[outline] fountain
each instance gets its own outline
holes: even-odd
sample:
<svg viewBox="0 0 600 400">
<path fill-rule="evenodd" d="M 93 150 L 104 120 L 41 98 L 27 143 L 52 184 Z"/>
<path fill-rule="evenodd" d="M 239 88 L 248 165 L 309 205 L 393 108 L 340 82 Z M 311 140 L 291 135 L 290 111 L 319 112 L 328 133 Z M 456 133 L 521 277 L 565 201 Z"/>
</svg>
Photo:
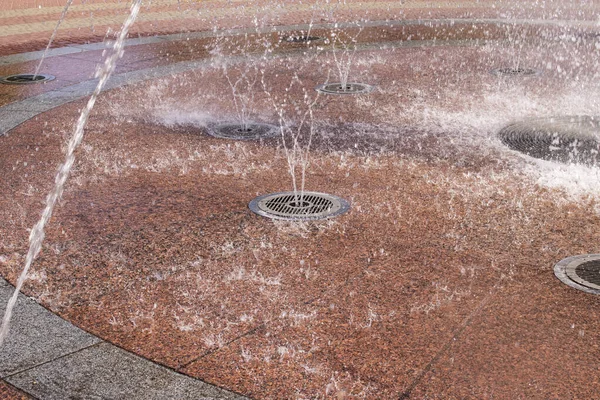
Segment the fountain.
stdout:
<svg viewBox="0 0 600 400">
<path fill-rule="evenodd" d="M 414 1 L 396 2 L 319 0 L 310 2 L 154 2 L 142 7 L 139 23 L 133 24 L 115 73 L 97 97 L 67 183 L 51 218 L 46 211 L 45 239 L 35 263 L 27 253 L 28 229 L 35 225 L 75 120 L 87 104 L 82 92 L 97 87 L 90 74 L 106 45 L 83 42 L 48 50 L 43 72 L 57 76 L 51 85 L 1 86 L 0 187 L 0 274 L 47 309 L 92 334 L 169 369 L 253 399 L 284 398 L 492 398 L 593 398 L 597 391 L 598 298 L 593 287 L 600 235 L 597 151 L 599 103 L 596 4 L 577 2 L 453 2 L 434 8 Z M 40 398 L 61 385 L 51 373 L 32 375 L 46 365 L 77 358 L 79 351 L 17 371 L 3 372 L 2 379 Z M 75 17 L 93 6 L 73 4 L 55 39 L 77 34 Z M 24 61 L 0 56 L 0 74 L 33 69 L 40 59 Z M 346 96 L 358 82 L 368 82 L 369 95 Z M 94 5 L 95 31 L 102 31 L 100 5 Z M 313 90 L 325 82 L 336 95 Z M 258 124 L 275 125 L 264 138 Z M 76 372 L 63 378 L 78 380 Z"/>
<path fill-rule="evenodd" d="M 33 84 L 49 82 L 55 79 L 54 76 L 47 74 L 40 74 L 40 71 L 47 54 L 61 25 L 64 20 L 73 0 L 67 0 L 60 17 L 54 28 L 47 45 L 37 65 L 33 74 L 18 74 L 5 76 L 0 78 L 0 83 L 9 84 L 16 84 L 20 85 L 25 84 Z"/>
<path fill-rule="evenodd" d="M 227 37 L 219 36 L 212 47 L 211 52 L 213 62 L 220 67 L 230 88 L 237 119 L 235 123 L 218 123 L 211 127 L 209 131 L 215 137 L 230 139 L 245 140 L 268 138 L 278 135 L 278 130 L 276 126 L 251 120 L 254 115 L 255 96 L 257 92 L 261 74 L 260 58 L 273 51 L 273 44 L 268 41 L 259 41 L 259 46 L 264 46 L 262 53 L 257 55 L 251 51 L 251 47 L 256 44 L 254 39 L 259 33 L 259 26 L 255 26 L 256 32 L 252 37 L 248 34 L 243 35 L 242 43 L 238 45 L 230 56 L 243 57 L 243 62 L 233 68 L 227 64 L 227 60 L 222 53 L 222 48 L 227 46 Z"/>
<path fill-rule="evenodd" d="M 111 56 L 106 58 L 103 68 L 99 69 L 96 76 L 99 80 L 97 85 L 85 108 L 81 114 L 75 126 L 74 132 L 68 143 L 68 148 L 65 161 L 61 166 L 55 180 L 55 185 L 46 200 L 46 205 L 41 218 L 31 231 L 29 238 L 29 248 L 24 268 L 20 275 L 13 295 L 7 305 L 0 329 L 0 347 L 7 337 L 12 313 L 17 301 L 18 295 L 27 277 L 29 269 L 41 250 L 45 234 L 44 229 L 51 217 L 55 206 L 62 194 L 71 169 L 75 161 L 75 151 L 83 139 L 84 129 L 90 114 L 101 91 L 115 69 L 117 60 L 122 57 L 122 45 L 128 33 L 129 27 L 135 22 L 141 6 L 141 0 L 135 0 L 132 5 L 130 17 L 125 22 L 118 39 L 114 46 L 114 52 Z M 71 2 L 69 1 L 61 18 L 63 18 Z"/>
<path fill-rule="evenodd" d="M 330 33 L 331 52 L 333 56 L 339 81 L 340 82 L 320 84 L 316 88 L 319 93 L 341 95 L 370 93 L 373 89 L 373 86 L 349 81 L 350 72 L 356 53 L 357 47 L 356 45 L 359 37 L 363 31 L 363 27 L 359 23 L 354 32 L 337 28 L 333 29 Z"/>
</svg>

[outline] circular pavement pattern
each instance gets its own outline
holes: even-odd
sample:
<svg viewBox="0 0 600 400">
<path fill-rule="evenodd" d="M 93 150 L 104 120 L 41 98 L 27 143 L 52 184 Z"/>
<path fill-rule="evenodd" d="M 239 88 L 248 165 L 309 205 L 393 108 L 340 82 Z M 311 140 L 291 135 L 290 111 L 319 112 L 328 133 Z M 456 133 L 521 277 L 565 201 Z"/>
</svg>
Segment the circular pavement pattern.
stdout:
<svg viewBox="0 0 600 400">
<path fill-rule="evenodd" d="M 581 369 L 578 369 L 578 373 L 576 377 L 577 378 L 583 377 L 585 378 L 586 377 L 585 372 L 586 372 L 585 368 L 586 364 L 585 362 L 581 362 L 581 358 L 574 358 L 578 355 L 576 352 L 572 352 L 575 354 L 569 354 L 569 359 L 573 359 L 579 364 L 580 364 Z M 304 208 L 309 206 L 305 203 L 306 199 L 302 197 L 302 201 L 296 201 L 295 204 L 292 204 L 292 207 L 300 208 Z M 372 351 L 370 350 L 373 349 L 377 349 L 377 343 L 370 340 L 368 342 L 369 351 L 363 354 L 367 354 Z M 522 390 L 527 386 L 523 386 L 519 387 L 518 382 L 516 384 L 511 381 L 508 381 L 511 384 L 511 388 L 514 388 L 514 390 Z M 386 353 L 390 354 L 390 358 L 394 356 L 394 349 L 390 347 L 386 346 Z M 44 375 L 50 378 L 48 379 L 55 381 L 52 383 L 56 382 L 56 376 L 61 376 L 57 374 L 53 375 L 49 374 Z M 234 370 L 238 370 L 240 369 L 240 365 L 239 361 L 237 361 L 233 363 L 234 367 Z M 487 296 L 482 302 L 480 307 L 475 309 L 474 313 L 472 315 L 476 314 L 475 311 L 479 310 L 486 304 L 485 302 L 487 298 Z M 591 380 L 587 379 L 583 384 L 587 386 L 590 382 L 596 382 L 593 378 L 594 375 L 592 373 L 592 378 Z M 225 362 L 222 357 L 222 353 L 220 353 L 216 355 L 219 356 L 218 361 L 219 363 L 223 363 L 224 364 Z M 419 378 L 409 387 L 414 388 L 419 384 L 419 382 L 420 378 Z M 559 373 L 564 373 L 565 369 L 564 364 L 561 364 L 560 367 L 561 367 Z M 570 387 L 571 388 L 577 388 L 577 382 L 571 382 Z M 39 384 L 39 380 L 34 380 L 35 386 L 43 386 L 43 384 Z M 358 347 L 357 345 L 357 348 L 353 349 L 353 353 L 355 354 L 359 354 Z M 515 374 L 520 373 L 521 375 L 525 375 L 528 379 L 527 375 L 522 373 L 522 370 L 517 370 Z M 433 359 L 434 361 L 442 357 L 438 357 L 440 356 L 438 355 L 443 353 L 438 353 Z M 583 354 L 588 354 L 589 350 L 589 346 L 587 347 L 586 347 Z M 383 322 L 379 321 L 381 322 L 377 324 L 373 324 L 373 328 L 371 329 L 375 329 L 376 325 L 383 325 Z M 418 393 L 416 389 L 413 397 L 419 397 L 420 393 Z M 589 385 L 589 390 L 593 393 L 594 387 L 593 389 L 593 385 Z M 125 374 L 127 378 L 127 379 L 131 381 L 129 372 L 126 373 L 128 374 Z M 282 371 L 280 370 L 275 372 L 280 376 L 282 376 Z M 219 372 L 224 376 L 233 375 L 227 373 Z M 589 318 L 589 309 L 588 312 L 585 314 L 584 318 Z M 116 383 L 111 381 L 110 384 L 112 386 L 118 386 Z M 469 375 L 468 375 L 463 372 L 461 372 L 461 376 L 465 376 L 469 377 Z M 494 331 L 494 337 L 496 338 L 498 337 L 498 333 Z M 456 334 L 455 336 L 450 339 L 451 340 L 457 340 Z M 345 392 L 340 392 L 337 396 L 344 395 Z M 317 380 L 316 374 L 315 377 L 311 377 L 311 380 Z M 363 366 L 364 364 L 364 357 L 363 359 L 358 362 L 361 362 Z M 424 321 L 431 320 L 431 317 L 427 318 L 426 317 Z M 584 398 L 587 396 L 580 395 L 576 397 L 580 397 Z M 190 398 L 198 398 L 201 396 L 193 396 Z M 584 268 L 580 268 L 580 270 L 584 269 L 588 270 L 587 266 Z M 521 320 L 518 318 L 512 318 L 512 320 Z M 285 367 L 285 364 L 280 364 L 282 368 Z M 403 344 L 403 349 L 405 349 L 407 345 Z M 546 373 L 544 376 L 553 376 L 551 375 Z M 542 340 L 546 338 L 541 335 L 540 335 Z M 380 393 L 378 395 L 379 397 L 383 396 L 386 397 Z M 512 307 L 506 307 L 507 309 L 511 309 L 512 312 Z M 446 349 L 449 346 L 445 346 L 442 350 Z M 133 75 L 131 75 L 129 79 L 133 79 Z M 464 371 L 469 372 L 467 367 Z M 592 367 L 596 364 L 592 362 Z M 71 368 L 71 371 L 75 370 L 79 370 Z M 447 381 L 452 381 L 449 377 Z M 89 387 L 93 387 L 95 386 L 89 385 L 87 386 Z M 289 364 L 288 360 L 286 359 L 286 363 Z M 551 368 L 547 368 L 549 369 L 551 373 L 552 372 Z M 503 379 L 502 382 L 507 381 L 507 380 Z M 139 385 L 144 387 L 143 383 Z M 346 94 L 344 93 L 335 93 L 338 94 Z M 508 326 L 511 324 L 505 324 L 504 325 Z M 289 376 L 291 375 L 286 375 L 284 372 L 283 375 Z M 514 364 L 510 366 L 514 368 Z M 258 374 L 254 374 L 254 376 L 258 376 Z M 349 344 L 354 346 L 354 343 Z M 495 382 L 494 380 L 487 381 L 489 382 L 491 381 Z M 492 294 L 491 290 L 490 292 L 490 296 Z M 98 358 L 99 357 L 95 357 L 94 360 Z M 493 390 L 498 388 L 492 388 L 492 390 Z M 398 301 L 395 298 L 394 301 Z M 394 331 L 398 332 L 398 329 Z M 372 335 L 373 338 L 376 335 Z M 495 370 L 499 370 L 497 367 Z M 377 373 L 376 369 L 374 373 Z M 233 377 L 237 379 L 237 376 Z M 271 382 L 273 382 L 273 379 L 271 379 Z M 520 363 L 523 364 L 528 364 L 526 363 Z M 336 324 L 331 324 L 334 325 L 338 325 Z M 479 375 L 476 377 L 479 378 Z M 58 75 L 59 77 L 60 79 L 60 75 Z M 503 333 L 505 332 L 501 332 L 501 334 Z M 134 383 L 138 383 L 137 381 Z M 147 385 L 145 386 L 149 386 L 151 385 Z M 564 397 L 568 397 L 570 396 L 566 396 Z M 346 336 L 343 337 L 347 337 L 347 334 Z M 145 76 L 147 76 L 146 73 Z M 413 300 L 412 297 L 411 300 Z M 516 364 L 519 365 L 519 363 Z M 410 391 L 407 392 L 410 393 Z M 506 299 L 509 300 L 511 299 Z M 524 314 L 527 315 L 529 314 Z M 370 326 L 370 321 L 369 324 Z M 32 330 L 27 330 L 30 331 Z M 587 335 L 590 336 L 592 335 Z M 377 364 L 372 364 L 375 365 Z M 329 378 L 328 376 L 327 379 Z M 181 398 L 183 397 L 178 397 Z"/>
</svg>

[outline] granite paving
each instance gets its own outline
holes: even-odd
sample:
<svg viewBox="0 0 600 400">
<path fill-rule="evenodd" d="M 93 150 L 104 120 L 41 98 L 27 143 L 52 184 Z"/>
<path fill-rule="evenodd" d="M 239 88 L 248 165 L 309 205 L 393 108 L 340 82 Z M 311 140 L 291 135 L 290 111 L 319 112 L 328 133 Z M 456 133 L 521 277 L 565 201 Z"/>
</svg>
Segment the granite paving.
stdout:
<svg viewBox="0 0 600 400">
<path fill-rule="evenodd" d="M 552 274 L 553 264 L 573 254 L 598 253 L 598 197 L 587 185 L 595 170 L 541 163 L 503 148 L 494 135 L 503 124 L 533 115 L 595 114 L 597 36 L 596 5 L 572 1 L 534 2 L 368 2 L 293 4 L 277 9 L 272 2 L 206 2 L 206 15 L 195 19 L 189 15 L 199 11 L 197 4 L 164 0 L 147 6 L 126 45 L 126 52 L 90 118 L 70 183 L 47 229 L 46 243 L 20 296 L 9 339 L 0 352 L 0 395 L 10 399 L 35 398 L 262 399 L 593 398 L 598 391 L 598 298 L 562 285 Z M 40 86 L 0 86 L 0 219 L 0 274 L 0 299 L 5 305 L 22 265 L 29 230 L 37 219 L 75 120 L 96 83 L 93 74 L 107 47 L 102 41 L 108 27 L 115 29 L 129 6 L 116 0 L 75 3 L 44 66 L 58 79 Z M 294 120 L 288 105 L 304 110 L 306 98 L 314 99 L 312 136 L 301 130 L 298 145 L 311 147 L 306 188 L 337 194 L 351 201 L 351 212 L 333 220 L 314 222 L 276 222 L 253 215 L 246 206 L 257 195 L 291 188 L 285 148 L 293 143 L 288 136 L 251 142 L 228 141 L 207 135 L 213 123 L 236 120 L 240 97 L 232 97 L 231 84 L 240 75 L 260 89 L 253 95 L 251 118 L 276 124 L 282 115 Z M 63 4 L 55 0 L 14 2 L 0 14 L 8 29 L 0 30 L 0 76 L 34 68 Z M 337 77 L 340 57 L 353 56 L 351 78 L 377 86 L 369 96 L 316 96 L 314 86 Z M 501 77 L 489 71 L 515 63 L 540 71 L 533 77 Z M 314 34 L 330 41 L 307 44 L 281 41 L 282 34 L 306 31 L 311 21 Z M 340 52 L 331 42 L 357 50 Z M 357 28 L 354 20 L 370 19 Z"/>
</svg>

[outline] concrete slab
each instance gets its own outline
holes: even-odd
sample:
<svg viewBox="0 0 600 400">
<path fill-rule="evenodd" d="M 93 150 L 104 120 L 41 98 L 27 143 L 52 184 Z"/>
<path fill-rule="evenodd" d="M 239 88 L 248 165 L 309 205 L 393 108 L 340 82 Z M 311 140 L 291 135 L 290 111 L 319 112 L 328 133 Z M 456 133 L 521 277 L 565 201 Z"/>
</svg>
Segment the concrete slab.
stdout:
<svg viewBox="0 0 600 400">
<path fill-rule="evenodd" d="M 82 398 L 144 400 L 159 399 L 189 399 L 198 400 L 221 399 L 225 400 L 244 399 L 243 397 L 175 372 L 134 355 L 107 343 L 102 343 L 69 355 L 51 363 L 45 364 L 8 378 L 8 382 L 38 398 L 48 400 L 62 400 L 70 398 Z"/>
<path fill-rule="evenodd" d="M 63 94 L 67 94 L 67 96 L 74 96 L 75 98 L 82 97 L 89 95 L 94 91 L 98 83 L 98 79 L 93 79 L 85 81 L 79 83 L 61 88 L 56 91 Z M 52 96 L 52 94 L 47 93 L 44 95 Z"/>
<path fill-rule="evenodd" d="M 60 91 L 55 91 L 49 92 L 12 103 L 2 107 L 1 110 L 5 112 L 20 111 L 34 112 L 37 114 L 58 106 L 62 105 L 70 101 L 74 100 L 73 92 L 64 91 Z M 2 121 L 2 125 L 4 125 L 4 121 Z"/>
<path fill-rule="evenodd" d="M 100 342 L 101 340 L 87 333 L 55 315 L 24 295 L 20 295 L 14 312 L 9 335 L 0 349 L 0 377 L 4 378 L 8 376 L 48 362 L 56 358 L 85 348 Z M 15 288 L 0 278 L 0 310 L 3 315 L 7 303 Z"/>
</svg>

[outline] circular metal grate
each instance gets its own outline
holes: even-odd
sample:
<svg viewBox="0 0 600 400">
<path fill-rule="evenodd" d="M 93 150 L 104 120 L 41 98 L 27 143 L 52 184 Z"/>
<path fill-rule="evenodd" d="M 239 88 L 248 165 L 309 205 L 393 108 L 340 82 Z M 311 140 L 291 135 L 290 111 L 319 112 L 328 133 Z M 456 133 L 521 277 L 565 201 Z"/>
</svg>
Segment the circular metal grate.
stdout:
<svg viewBox="0 0 600 400">
<path fill-rule="evenodd" d="M 276 126 L 268 124 L 257 123 L 239 124 L 229 123 L 227 124 L 221 124 L 213 126 L 208 130 L 210 135 L 219 138 L 241 140 L 255 140 L 263 138 L 268 138 L 276 136 L 279 134 L 279 128 Z"/>
<path fill-rule="evenodd" d="M 567 163 L 579 163 L 595 165 L 600 161 L 600 118 L 589 116 L 567 116 L 569 117 L 545 118 L 535 119 L 514 123 L 502 129 L 499 133 L 500 140 L 510 148 L 536 158 Z"/>
<path fill-rule="evenodd" d="M 55 78 L 54 76 L 45 74 L 19 74 L 7 76 L 0 78 L 0 83 L 21 85 L 26 84 L 31 84 L 42 83 L 54 80 Z"/>
<path fill-rule="evenodd" d="M 498 68 L 491 71 L 492 74 L 502 76 L 530 76 L 539 75 L 540 71 L 535 69 L 529 68 L 518 67 L 514 68 L 510 67 L 505 67 L 503 68 Z"/>
<path fill-rule="evenodd" d="M 249 203 L 249 208 L 255 213 L 262 216 L 275 219 L 292 220 L 313 220 L 329 218 L 339 215 L 348 211 L 350 206 L 347 201 L 336 196 L 322 193 L 305 191 L 304 193 L 285 192 L 269 194 L 257 197 Z"/>
<path fill-rule="evenodd" d="M 330 94 L 344 95 L 353 94 L 362 94 L 371 92 L 374 88 L 373 86 L 365 84 L 359 83 L 347 83 L 344 85 L 341 83 L 331 83 L 317 86 L 315 89 L 321 93 Z"/>
<path fill-rule="evenodd" d="M 313 36 L 305 35 L 299 34 L 301 35 L 291 35 L 283 37 L 283 41 L 290 43 L 307 43 L 314 42 L 322 40 L 322 38 L 317 36 Z"/>
<path fill-rule="evenodd" d="M 564 283 L 572 287 L 585 292 L 593 294 L 600 294 L 600 254 L 588 254 L 590 255 L 575 256 L 564 259 L 555 265 L 554 272 L 557 277 Z"/>
</svg>

